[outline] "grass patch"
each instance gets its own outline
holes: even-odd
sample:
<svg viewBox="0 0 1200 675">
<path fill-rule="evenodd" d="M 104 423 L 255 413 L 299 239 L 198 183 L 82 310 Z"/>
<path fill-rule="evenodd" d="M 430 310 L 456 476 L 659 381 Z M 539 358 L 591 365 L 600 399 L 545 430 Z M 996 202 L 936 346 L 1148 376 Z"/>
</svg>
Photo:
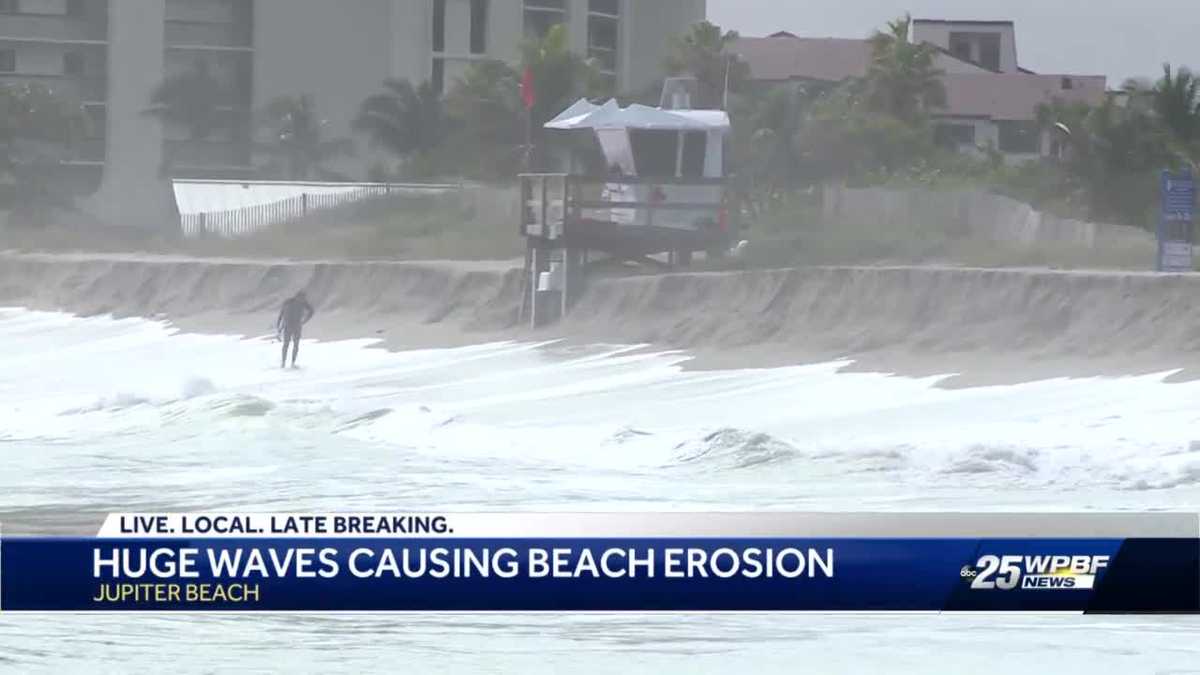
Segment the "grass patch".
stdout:
<svg viewBox="0 0 1200 675">
<path fill-rule="evenodd" d="M 373 260 L 510 260 L 522 257 L 525 242 L 517 233 L 518 216 L 514 188 L 470 188 L 446 195 L 386 197 L 332 209 L 240 239 L 185 239 L 158 233 L 98 226 L 0 229 L 0 249 L 37 251 L 142 252 L 202 257 Z M 983 267 L 1024 267 L 1146 270 L 1154 267 L 1154 243 L 1099 246 L 1088 248 L 1052 243 L 1025 246 L 965 235 L 956 223 L 830 225 L 823 223 L 817 194 L 796 193 L 757 214 L 742 237 L 750 242 L 740 258 L 696 263 L 699 269 L 766 268 L 823 265 L 932 264 Z"/>
<path fill-rule="evenodd" d="M 7 228 L 0 230 L 0 248 L 36 251 L 142 252 L 210 257 L 380 260 L 477 259 L 508 259 L 522 256 L 525 242 L 518 236 L 515 203 L 507 189 L 467 189 L 446 195 L 409 195 L 380 198 L 318 212 L 306 218 L 274 226 L 247 237 L 232 239 L 213 237 L 190 239 L 159 233 L 98 226 L 85 227 Z"/>
<path fill-rule="evenodd" d="M 743 237 L 750 241 L 741 258 L 729 264 L 746 268 L 773 268 L 816 265 L 927 264 L 979 267 L 1033 267 L 1063 269 L 1105 269 L 1144 270 L 1153 269 L 1155 250 L 1153 242 L 1099 244 L 1091 248 L 1053 242 L 1026 245 L 965 234 L 957 223 L 926 222 L 888 225 L 851 223 L 829 224 L 822 222 L 821 211 L 813 196 L 803 196 L 778 204 L 754 220 Z"/>
</svg>

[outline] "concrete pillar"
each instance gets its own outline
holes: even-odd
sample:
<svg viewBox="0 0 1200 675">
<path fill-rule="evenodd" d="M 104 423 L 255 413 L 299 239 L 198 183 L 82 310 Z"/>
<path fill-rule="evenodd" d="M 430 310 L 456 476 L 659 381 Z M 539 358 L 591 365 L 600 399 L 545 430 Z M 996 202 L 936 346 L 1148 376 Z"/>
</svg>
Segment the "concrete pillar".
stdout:
<svg viewBox="0 0 1200 675">
<path fill-rule="evenodd" d="M 568 0 L 567 9 L 567 31 L 571 50 L 582 55 L 587 56 L 588 34 L 588 0 Z"/>
<path fill-rule="evenodd" d="M 500 2 L 494 1 L 489 3 L 488 14 L 488 57 L 505 61 L 516 66 L 520 59 L 520 45 L 524 37 L 524 19 L 523 2 Z"/>
<path fill-rule="evenodd" d="M 161 175 L 163 164 L 163 130 L 158 120 L 145 114 L 153 91 L 163 80 L 165 0 L 109 0 L 109 17 L 107 151 L 100 189 L 80 205 L 101 221 L 115 225 L 164 230 L 179 227 L 172 216 L 169 183 Z"/>
<path fill-rule="evenodd" d="M 431 66 L 432 32 L 432 3 L 428 0 L 391 0 L 389 21 L 390 49 L 390 61 L 389 76 L 396 79 L 408 80 L 416 85 L 430 78 Z"/>
</svg>

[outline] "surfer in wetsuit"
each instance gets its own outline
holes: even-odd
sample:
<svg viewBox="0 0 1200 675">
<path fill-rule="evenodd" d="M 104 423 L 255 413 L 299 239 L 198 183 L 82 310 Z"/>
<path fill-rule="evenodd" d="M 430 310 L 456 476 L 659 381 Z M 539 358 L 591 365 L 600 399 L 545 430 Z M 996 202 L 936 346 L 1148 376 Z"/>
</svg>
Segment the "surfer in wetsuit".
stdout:
<svg viewBox="0 0 1200 675">
<path fill-rule="evenodd" d="M 277 330 L 282 337 L 281 368 L 286 367 L 289 342 L 292 346 L 291 365 L 295 367 L 303 325 L 309 321 L 315 312 L 302 289 L 283 303 L 277 321 Z"/>
</svg>

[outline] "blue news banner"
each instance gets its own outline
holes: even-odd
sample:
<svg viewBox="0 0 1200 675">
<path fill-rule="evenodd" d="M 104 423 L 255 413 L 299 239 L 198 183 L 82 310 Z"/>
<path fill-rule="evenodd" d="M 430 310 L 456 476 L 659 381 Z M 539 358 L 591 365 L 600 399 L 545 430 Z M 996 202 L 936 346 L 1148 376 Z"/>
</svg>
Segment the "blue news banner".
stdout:
<svg viewBox="0 0 1200 675">
<path fill-rule="evenodd" d="M 1193 613 L 1200 610 L 1200 541 L 1193 539 L 710 539 L 330 539 L 121 539 L 5 538 L 0 544 L 0 611 L 703 611 L 1067 611 L 1129 613 Z"/>
</svg>

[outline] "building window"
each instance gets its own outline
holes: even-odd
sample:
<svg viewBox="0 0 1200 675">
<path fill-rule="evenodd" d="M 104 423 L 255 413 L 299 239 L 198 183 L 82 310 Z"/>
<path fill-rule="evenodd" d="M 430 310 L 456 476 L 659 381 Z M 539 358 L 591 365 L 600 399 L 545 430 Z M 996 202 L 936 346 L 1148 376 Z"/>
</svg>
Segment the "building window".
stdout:
<svg viewBox="0 0 1200 675">
<path fill-rule="evenodd" d="M 1064 90 L 1070 90 L 1074 89 L 1074 83 L 1072 77 L 1063 77 L 1061 81 L 1061 88 Z"/>
<path fill-rule="evenodd" d="M 685 132 L 682 154 L 681 176 L 685 178 L 699 178 L 704 176 L 704 169 L 706 157 L 708 134 L 702 131 Z"/>
<path fill-rule="evenodd" d="M 620 0 L 589 0 L 589 12 L 593 14 L 603 14 L 616 17 L 620 14 Z"/>
<path fill-rule="evenodd" d="M 85 138 L 92 139 L 101 139 L 105 138 L 107 130 L 107 107 L 102 106 L 86 106 L 83 108 L 87 123 L 84 128 Z"/>
<path fill-rule="evenodd" d="M 488 0 L 471 0 L 470 13 L 470 49 L 472 54 L 485 54 L 487 49 Z"/>
<path fill-rule="evenodd" d="M 949 52 L 958 59 L 977 64 L 994 71 L 1001 71 L 1001 35 L 993 33 L 962 32 L 949 34 Z"/>
<path fill-rule="evenodd" d="M 617 59 L 619 44 L 619 2 L 615 0 L 589 0 L 588 32 L 588 57 L 594 60 L 599 70 L 606 75 L 615 75 L 617 68 Z"/>
<path fill-rule="evenodd" d="M 63 54 L 63 74 L 70 76 L 82 76 L 84 73 L 84 59 L 82 54 L 78 52 L 68 52 Z"/>
<path fill-rule="evenodd" d="M 1040 131 L 1036 122 L 1022 121 L 1001 121 L 997 122 L 999 132 L 999 148 L 1002 152 L 1014 154 L 1037 154 L 1040 149 Z"/>
<path fill-rule="evenodd" d="M 975 145 L 976 139 L 976 130 L 974 125 L 968 124 L 947 124 L 938 124 L 935 130 L 935 140 L 939 145 L 953 149 L 966 145 Z"/>
<path fill-rule="evenodd" d="M 527 38 L 542 39 L 553 26 L 566 23 L 567 18 L 565 0 L 524 0 L 524 29 Z"/>
<path fill-rule="evenodd" d="M 969 62 L 974 62 L 971 43 L 968 35 L 961 33 L 951 33 L 949 40 L 949 51 L 958 59 Z"/>
<path fill-rule="evenodd" d="M 680 149 L 679 145 L 680 133 L 674 130 L 658 130 L 630 129 L 629 134 L 637 175 L 641 177 L 664 178 L 676 177 Z M 694 170 L 695 168 L 695 155 L 694 150 L 692 156 Z M 703 161 L 698 167 L 702 174 Z M 687 141 L 685 140 L 685 153 L 687 149 Z M 699 135 L 704 136 L 703 131 Z"/>
<path fill-rule="evenodd" d="M 11 73 L 16 72 L 16 54 L 14 49 L 0 49 L 0 72 Z"/>
<path fill-rule="evenodd" d="M 435 58 L 432 63 L 431 86 L 434 92 L 439 95 L 444 94 L 445 76 L 445 60 L 441 58 Z"/>
<path fill-rule="evenodd" d="M 446 19 L 446 0 L 434 0 L 433 5 L 432 36 L 432 51 L 440 53 L 445 51 Z"/>
<path fill-rule="evenodd" d="M 1001 42 L 999 34 L 982 34 L 979 36 L 980 46 L 980 62 L 984 67 L 994 71 L 1001 71 Z"/>
</svg>

